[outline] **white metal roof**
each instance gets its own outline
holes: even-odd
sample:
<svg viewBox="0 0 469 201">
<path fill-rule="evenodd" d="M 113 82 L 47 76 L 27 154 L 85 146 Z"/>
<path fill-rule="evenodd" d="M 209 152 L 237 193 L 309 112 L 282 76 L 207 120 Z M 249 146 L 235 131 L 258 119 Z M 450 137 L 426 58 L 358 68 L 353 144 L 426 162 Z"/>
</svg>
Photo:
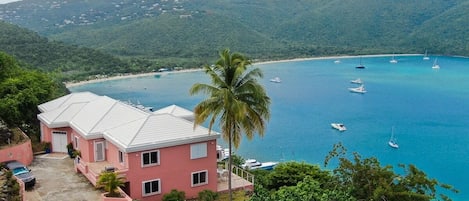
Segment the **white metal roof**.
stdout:
<svg viewBox="0 0 469 201">
<path fill-rule="evenodd" d="M 194 113 L 191 111 L 173 104 L 174 105 L 171 105 L 155 111 L 152 113 L 159 114 L 171 114 L 177 117 L 180 117 L 190 121 L 193 121 L 194 119 Z"/>
<path fill-rule="evenodd" d="M 116 145 L 124 149 L 129 152 L 141 151 L 163 147 L 172 146 L 209 140 L 218 138 L 219 134 L 212 132 L 210 135 L 208 129 L 201 126 L 194 127 L 193 122 L 168 114 L 154 114 L 145 118 L 105 131 L 105 138 L 111 141 L 114 141 Z"/>
<path fill-rule="evenodd" d="M 38 115 L 38 119 L 44 123 L 49 127 L 71 127 L 86 139 L 105 138 L 126 152 L 132 152 L 197 142 L 219 138 L 219 133 L 212 132 L 210 135 L 208 129 L 201 126 L 194 127 L 192 120 L 184 119 L 184 115 L 188 115 L 193 116 L 193 113 L 183 108 L 173 105 L 169 107 L 159 110 L 161 113 L 152 114 L 105 96 L 99 96 L 89 92 L 81 92 L 77 94 L 70 94 L 40 105 L 45 112 Z"/>
<path fill-rule="evenodd" d="M 99 97 L 99 96 L 93 93 L 89 92 L 79 92 L 77 93 L 72 93 L 53 100 L 39 105 L 38 107 L 41 112 L 45 112 L 56 109 L 62 106 L 66 106 L 75 103 L 81 103 L 85 102 L 85 103 L 95 99 Z"/>
</svg>

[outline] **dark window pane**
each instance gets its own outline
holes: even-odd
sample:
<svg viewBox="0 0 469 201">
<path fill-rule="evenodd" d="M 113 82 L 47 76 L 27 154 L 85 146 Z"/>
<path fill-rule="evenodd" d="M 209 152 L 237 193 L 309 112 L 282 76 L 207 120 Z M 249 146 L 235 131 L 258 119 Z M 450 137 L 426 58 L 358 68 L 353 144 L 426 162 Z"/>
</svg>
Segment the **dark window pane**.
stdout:
<svg viewBox="0 0 469 201">
<path fill-rule="evenodd" d="M 151 193 L 151 183 L 150 182 L 146 182 L 144 185 L 145 187 L 145 194 L 147 194 Z"/>
<path fill-rule="evenodd" d="M 194 173 L 193 176 L 193 184 L 198 184 L 199 182 L 198 174 L 196 173 Z"/>
<path fill-rule="evenodd" d="M 158 152 L 151 152 L 151 163 L 158 163 L 158 156 L 157 158 L 158 153 L 157 155 Z"/>
<path fill-rule="evenodd" d="M 206 181 L 206 172 L 201 172 L 200 175 L 200 183 L 205 183 Z"/>
<path fill-rule="evenodd" d="M 159 181 L 157 180 L 158 181 L 154 181 L 150 182 L 152 183 L 152 192 L 158 192 L 159 190 Z"/>
<path fill-rule="evenodd" d="M 143 159 L 143 164 L 146 165 L 150 164 L 149 157 L 149 153 L 145 153 L 142 155 Z"/>
</svg>

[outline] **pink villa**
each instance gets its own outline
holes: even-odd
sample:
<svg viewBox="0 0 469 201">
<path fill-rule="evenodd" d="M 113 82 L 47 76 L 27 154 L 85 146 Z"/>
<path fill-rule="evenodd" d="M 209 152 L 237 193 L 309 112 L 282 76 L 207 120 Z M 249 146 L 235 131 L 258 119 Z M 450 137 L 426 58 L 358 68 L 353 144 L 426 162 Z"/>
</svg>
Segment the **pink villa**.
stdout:
<svg viewBox="0 0 469 201">
<path fill-rule="evenodd" d="M 51 142 L 53 152 L 67 152 L 67 144 L 71 143 L 74 149 L 79 150 L 81 155 L 75 158 L 75 171 L 82 173 L 94 186 L 101 171 L 114 171 L 124 177 L 126 182 L 122 190 L 129 198 L 143 201 L 150 200 L 161 200 L 163 195 L 174 189 L 185 192 L 187 198 L 196 198 L 199 192 L 207 189 L 216 192 L 224 191 L 223 186 L 220 182 L 220 171 L 217 167 L 217 140 L 221 135 L 201 126 L 194 127 L 192 112 L 173 105 L 154 112 L 144 111 L 128 104 L 105 96 L 101 96 L 88 92 L 79 92 L 70 94 L 42 104 L 38 106 L 41 113 L 37 116 L 41 124 L 41 140 L 45 142 Z M 249 182 L 241 178 L 243 188 L 252 189 L 253 181 Z"/>
</svg>

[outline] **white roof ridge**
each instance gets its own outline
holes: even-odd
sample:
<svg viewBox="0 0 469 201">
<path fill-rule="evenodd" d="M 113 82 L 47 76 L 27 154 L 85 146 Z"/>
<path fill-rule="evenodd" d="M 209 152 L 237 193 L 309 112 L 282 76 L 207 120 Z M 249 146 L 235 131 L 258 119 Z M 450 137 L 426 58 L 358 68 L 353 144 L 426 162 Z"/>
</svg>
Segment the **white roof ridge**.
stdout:
<svg viewBox="0 0 469 201">
<path fill-rule="evenodd" d="M 113 106 L 114 108 L 115 106 L 118 101 L 116 101 L 116 100 L 106 96 L 101 96 L 104 97 L 108 98 L 110 99 L 114 101 L 114 102 L 110 108 L 104 113 L 98 121 L 96 121 L 96 122 L 89 130 L 90 133 L 97 127 L 104 118 L 105 117 L 106 117 L 108 113 L 112 110 Z M 100 132 L 95 132 L 98 133 Z"/>
<path fill-rule="evenodd" d="M 131 140 L 130 139 L 129 144 L 132 144 L 134 140 L 135 140 L 138 135 L 138 134 L 143 128 L 145 124 L 149 119 L 149 118 L 154 115 L 151 114 L 149 115 L 143 118 L 145 118 L 145 119 L 139 128 L 135 133 Z M 137 121 L 136 119 L 135 121 Z"/>
</svg>

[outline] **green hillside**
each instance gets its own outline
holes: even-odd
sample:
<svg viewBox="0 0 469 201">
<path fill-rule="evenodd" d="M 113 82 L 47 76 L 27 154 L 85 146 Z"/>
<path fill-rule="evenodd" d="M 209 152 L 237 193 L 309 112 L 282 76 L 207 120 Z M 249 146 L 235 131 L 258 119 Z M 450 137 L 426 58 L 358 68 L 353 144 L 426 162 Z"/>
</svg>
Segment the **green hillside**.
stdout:
<svg viewBox="0 0 469 201">
<path fill-rule="evenodd" d="M 297 0 L 293 1 L 277 0 L 192 0 L 164 1 L 98 0 L 90 1 L 82 0 L 72 1 L 25 0 L 0 6 L 0 19 L 34 31 L 50 40 L 62 41 L 64 44 L 53 42 L 59 50 L 65 43 L 99 50 L 92 55 L 79 58 L 108 65 L 95 66 L 86 64 L 93 73 L 103 72 L 146 71 L 160 67 L 173 66 L 191 67 L 212 61 L 219 50 L 227 47 L 234 51 L 242 52 L 251 58 L 265 60 L 328 55 L 340 55 L 394 53 L 421 53 L 427 48 L 431 54 L 460 55 L 469 56 L 469 48 L 466 38 L 469 34 L 469 27 L 465 26 L 469 18 L 469 2 L 462 0 L 439 1 L 435 0 L 398 0 L 394 1 L 374 0 L 345 1 L 341 0 Z M 84 64 L 61 67 L 69 60 L 56 61 L 44 60 L 44 53 L 52 55 L 45 50 L 38 51 L 31 59 L 38 65 L 45 63 L 53 69 L 59 66 L 67 71 L 78 68 Z M 128 61 L 131 67 L 123 69 L 125 63 L 101 52 L 112 54 Z M 22 59 L 31 55 L 12 54 Z M 75 54 L 64 57 L 77 58 Z M 70 51 L 59 51 L 63 54 Z"/>
<path fill-rule="evenodd" d="M 26 29 L 0 21 L 0 50 L 16 57 L 22 64 L 25 67 L 42 70 L 46 72 L 55 72 L 59 79 L 65 80 L 72 79 L 85 79 L 88 75 L 103 74 L 110 74 L 118 72 L 122 73 L 136 71 L 135 69 L 131 69 L 129 63 L 109 54 L 98 51 L 88 48 L 79 47 L 71 45 L 67 45 L 61 42 L 49 41 L 47 38 L 39 36 L 38 34 Z"/>
</svg>

